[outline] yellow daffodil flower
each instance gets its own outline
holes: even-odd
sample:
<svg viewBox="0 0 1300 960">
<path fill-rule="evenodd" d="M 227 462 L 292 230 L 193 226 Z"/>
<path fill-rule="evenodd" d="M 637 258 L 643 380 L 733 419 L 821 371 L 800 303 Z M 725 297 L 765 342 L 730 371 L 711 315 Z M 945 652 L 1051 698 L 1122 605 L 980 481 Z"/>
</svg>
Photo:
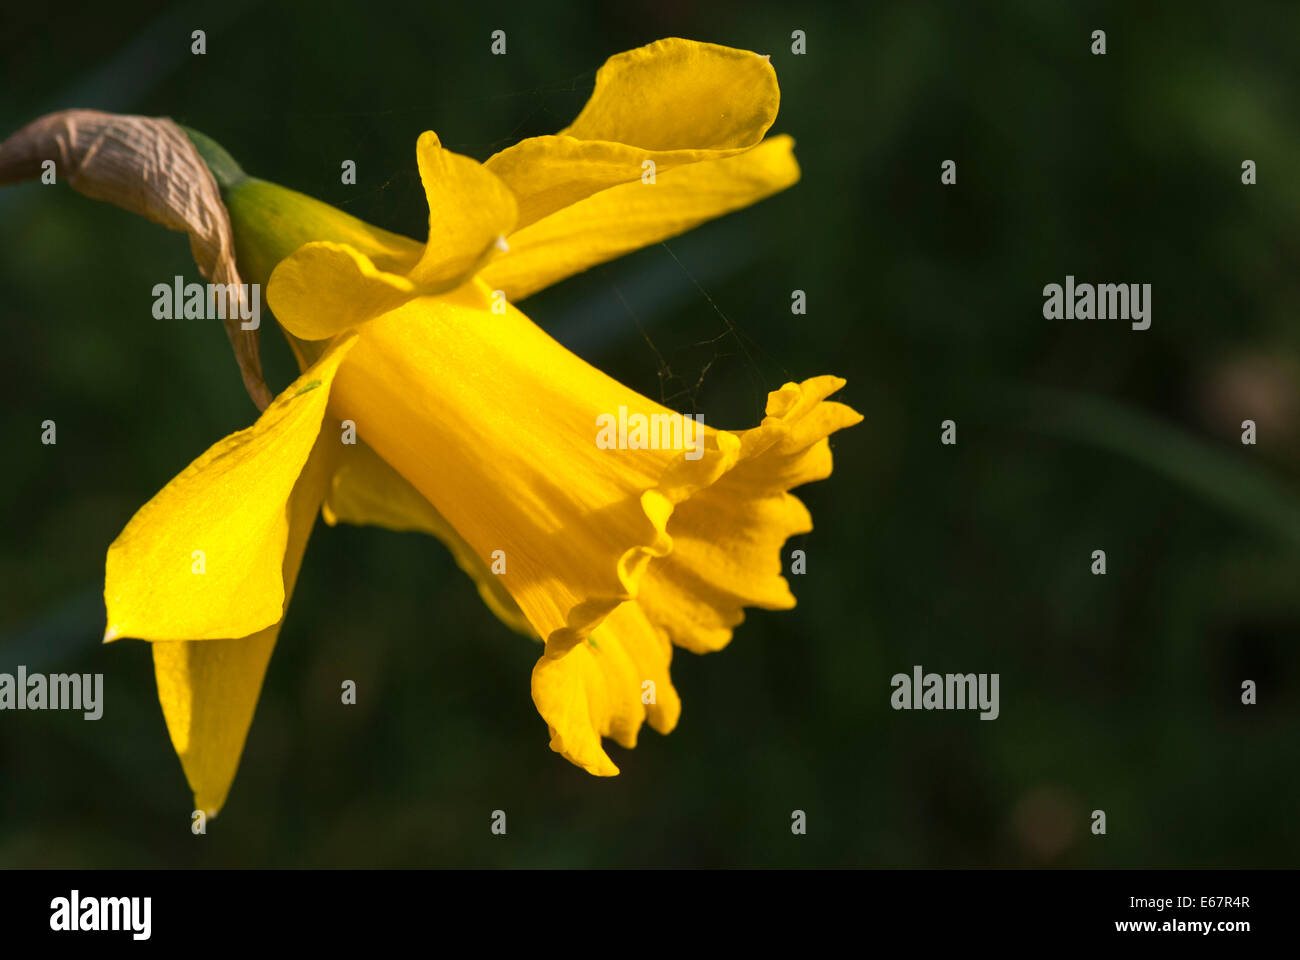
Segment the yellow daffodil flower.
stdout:
<svg viewBox="0 0 1300 960">
<path fill-rule="evenodd" d="M 107 552 L 107 640 L 127 636 L 152 641 L 160 702 L 198 808 L 215 814 L 227 796 L 314 519 L 429 532 L 447 544 L 495 614 L 514 628 L 545 642 L 532 676 L 532 699 L 549 727 L 552 749 L 594 775 L 617 774 L 601 738 L 632 748 L 644 720 L 664 734 L 674 729 L 681 707 L 668 672 L 673 644 L 698 653 L 723 648 L 748 606 L 785 610 L 796 603 L 782 574 L 781 548 L 787 537 L 811 530 L 811 516 L 789 489 L 831 474 L 830 434 L 862 418 L 829 398 L 845 381 L 822 375 L 772 391 L 761 425 L 736 432 L 700 425 L 694 455 L 688 447 L 605 449 L 596 442 L 600 419 L 623 411 L 671 422 L 674 412 L 626 388 L 557 343 L 516 308 L 519 299 L 573 274 L 788 188 L 800 177 L 789 136 L 765 137 L 780 103 L 776 76 L 766 56 L 673 38 L 615 56 L 598 73 L 593 95 L 574 123 L 557 135 L 528 139 L 482 162 L 444 150 L 432 131 L 418 138 L 416 156 L 431 215 L 424 245 L 372 227 L 309 198 L 236 173 L 221 178 L 243 273 L 255 280 L 269 276 L 266 298 L 297 352 L 303 372 L 250 426 L 210 448 L 139 511 Z M 363 443 L 343 443 L 345 420 Z"/>
</svg>

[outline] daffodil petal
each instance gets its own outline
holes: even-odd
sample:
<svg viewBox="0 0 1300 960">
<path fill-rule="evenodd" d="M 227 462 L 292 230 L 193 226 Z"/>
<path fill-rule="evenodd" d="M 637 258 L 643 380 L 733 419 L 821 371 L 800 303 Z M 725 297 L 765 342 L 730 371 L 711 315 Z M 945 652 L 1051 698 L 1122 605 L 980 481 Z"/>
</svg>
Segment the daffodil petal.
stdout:
<svg viewBox="0 0 1300 960">
<path fill-rule="evenodd" d="M 350 244 L 325 241 L 307 243 L 276 265 L 267 287 L 267 300 L 280 323 L 294 336 L 307 341 L 327 339 L 381 314 L 392 311 L 415 296 L 442 293 L 462 285 L 497 252 L 505 248 L 505 236 L 514 228 L 517 214 L 515 196 L 501 180 L 475 160 L 443 149 L 435 133 L 427 130 L 417 141 L 417 160 L 429 207 L 429 238 L 419 259 L 405 276 L 380 269 L 371 258 Z"/>
<path fill-rule="evenodd" d="M 192 640 L 249 636 L 279 621 L 286 601 L 282 567 L 290 530 L 286 506 L 318 435 L 336 370 L 355 340 L 349 337 L 339 342 L 283 392 L 252 427 L 237 432 L 211 447 L 138 511 L 107 551 L 105 596 L 109 624 L 105 640 L 126 636 L 149 640 Z"/>
<path fill-rule="evenodd" d="M 610 57 L 597 73 L 595 91 L 577 119 L 561 133 L 580 139 L 613 141 L 655 150 L 749 147 L 760 141 L 776 117 L 779 105 L 779 87 L 769 59 L 753 52 L 678 38 L 669 38 Z"/>
<path fill-rule="evenodd" d="M 194 809 L 214 817 L 223 806 L 236 772 L 259 697 L 264 677 L 280 628 L 278 624 L 245 638 L 200 641 L 162 641 L 151 644 L 159 699 L 171 739 L 193 794 Z"/>
<path fill-rule="evenodd" d="M 283 620 L 244 638 L 197 641 L 162 641 L 151 644 L 159 697 L 169 734 L 194 796 L 194 808 L 213 817 L 222 808 L 235 775 L 260 694 L 265 672 Z M 337 449 L 337 439 L 321 434 L 295 487 L 288 505 L 289 533 L 282 569 L 286 592 L 291 595 Z"/>
<path fill-rule="evenodd" d="M 680 699 L 668 676 L 672 644 L 647 619 L 635 603 L 624 603 L 611 613 L 585 640 L 570 644 L 547 643 L 547 651 L 534 668 L 532 680 L 533 701 L 550 728 L 551 748 L 595 776 L 616 775 L 619 771 L 602 747 L 601 737 L 611 737 L 626 748 L 635 748 L 641 723 L 648 718 L 655 729 L 664 734 L 673 730 L 680 714 Z"/>
<path fill-rule="evenodd" d="M 332 526 L 340 522 L 356 525 L 372 525 L 395 531 L 418 531 L 432 535 L 448 547 L 459 567 L 474 580 L 480 596 L 495 616 L 515 631 L 537 639 L 537 634 L 492 569 L 416 489 L 365 444 L 344 446 L 339 466 L 333 475 L 323 507 L 324 520 Z"/>
<path fill-rule="evenodd" d="M 418 287 L 407 277 L 379 270 L 368 257 L 346 244 L 322 241 L 305 244 L 275 267 L 267 287 L 267 301 L 281 325 L 293 335 L 307 341 L 328 339 L 357 324 L 395 308 L 418 294 Z"/>
<path fill-rule="evenodd" d="M 476 160 L 444 149 L 434 131 L 425 131 L 417 142 L 417 161 L 429 208 L 429 236 L 423 255 L 409 275 L 426 292 L 465 279 L 499 248 L 499 242 L 514 229 L 517 213 L 515 196 L 499 178 Z"/>
<path fill-rule="evenodd" d="M 845 405 L 824 399 L 845 383 L 840 378 L 822 375 L 797 384 L 789 383 L 768 395 L 767 416 L 759 427 L 738 433 L 742 446 L 734 465 L 714 482 L 677 504 L 667 529 L 674 543 L 671 555 L 652 561 L 641 583 L 637 601 L 652 623 L 668 632 L 674 643 L 699 653 L 720 649 L 730 640 L 733 628 L 743 620 L 746 605 L 779 610 L 796 605 L 783 574 L 781 548 L 788 537 L 812 530 L 810 513 L 788 489 L 829 476 L 833 464 L 827 435 L 861 421 L 861 416 Z"/>
<path fill-rule="evenodd" d="M 479 276 L 493 289 L 503 290 L 513 302 L 571 275 L 640 248 L 682 233 L 705 221 L 749 205 L 797 182 L 800 172 L 793 155 L 793 140 L 785 135 L 774 137 L 747 151 L 723 159 L 680 166 L 656 176 L 654 184 L 637 181 L 610 187 L 553 213 L 510 235 L 510 250 L 488 263 Z"/>
<path fill-rule="evenodd" d="M 515 194 L 519 205 L 518 230 L 597 192 L 622 183 L 637 182 L 652 169 L 659 175 L 678 166 L 721 159 L 741 152 L 748 147 L 654 151 L 609 141 L 581 140 L 565 135 L 531 137 L 498 153 L 486 161 L 485 166 L 503 180 Z"/>
</svg>

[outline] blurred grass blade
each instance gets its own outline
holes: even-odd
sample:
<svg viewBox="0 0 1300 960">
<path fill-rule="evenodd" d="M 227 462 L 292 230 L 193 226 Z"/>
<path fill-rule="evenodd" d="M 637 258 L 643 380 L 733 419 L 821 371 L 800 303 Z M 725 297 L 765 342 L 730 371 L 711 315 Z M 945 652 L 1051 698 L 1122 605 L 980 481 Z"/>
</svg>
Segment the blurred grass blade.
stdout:
<svg viewBox="0 0 1300 960">
<path fill-rule="evenodd" d="M 1079 441 L 1130 459 L 1166 477 L 1220 507 L 1300 547 L 1300 500 L 1288 486 L 1243 455 L 1230 454 L 1154 417 L 1103 398 L 1042 389 L 1018 389 L 1010 396 L 1016 408 L 1031 407 L 1030 427 L 1045 433 Z"/>
</svg>

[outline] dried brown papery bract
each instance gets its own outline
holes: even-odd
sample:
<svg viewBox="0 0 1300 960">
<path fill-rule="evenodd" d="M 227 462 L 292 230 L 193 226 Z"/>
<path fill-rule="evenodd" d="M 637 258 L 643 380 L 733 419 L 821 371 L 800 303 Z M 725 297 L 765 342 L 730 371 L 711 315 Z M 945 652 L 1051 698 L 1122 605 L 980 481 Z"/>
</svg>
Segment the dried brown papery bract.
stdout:
<svg viewBox="0 0 1300 960">
<path fill-rule="evenodd" d="M 236 264 L 231 224 L 217 184 L 200 154 L 181 128 L 170 119 L 122 115 L 79 109 L 56 112 L 37 119 L 0 144 L 0 185 L 39 178 L 44 161 L 53 160 L 57 172 L 73 189 L 95 199 L 104 200 L 189 236 L 192 255 L 203 277 L 212 283 L 234 284 L 241 298 L 245 295 Z M 258 330 L 241 330 L 239 310 L 232 310 L 224 322 L 248 393 L 260 410 L 267 408 L 272 398 L 264 381 L 259 354 Z"/>
</svg>

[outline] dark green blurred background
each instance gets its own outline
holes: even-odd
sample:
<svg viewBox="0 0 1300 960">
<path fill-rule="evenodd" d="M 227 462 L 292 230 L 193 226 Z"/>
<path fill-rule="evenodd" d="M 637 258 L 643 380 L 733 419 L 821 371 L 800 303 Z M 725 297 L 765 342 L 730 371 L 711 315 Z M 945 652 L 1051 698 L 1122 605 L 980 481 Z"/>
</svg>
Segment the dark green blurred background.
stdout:
<svg viewBox="0 0 1300 960">
<path fill-rule="evenodd" d="M 772 53 L 784 100 L 774 131 L 794 134 L 804 177 L 794 189 L 668 243 L 648 249 L 535 296 L 523 309 L 577 352 L 639 390 L 726 427 L 756 424 L 765 392 L 790 379 L 837 372 L 865 423 L 835 437 L 835 475 L 799 491 L 816 519 L 794 612 L 753 612 L 723 653 L 674 658 L 683 720 L 667 739 L 646 728 L 635 752 L 609 748 L 623 775 L 595 780 L 552 753 L 528 692 L 538 648 L 497 624 L 436 541 L 375 530 L 317 526 L 228 805 L 203 838 L 190 835 L 190 796 L 164 727 L 145 643 L 100 647 L 104 550 L 135 511 L 204 448 L 255 418 L 219 324 L 152 320 L 152 286 L 178 273 L 199 280 L 184 238 L 69 190 L 31 184 L 0 191 L 4 543 L 0 555 L 0 670 L 104 672 L 106 713 L 96 724 L 69 713 L 0 713 L 0 864 L 11 866 L 298 865 L 1240 865 L 1295 865 L 1300 669 L 1300 393 L 1299 7 L 1289 4 L 876 3 L 851 13 L 848 5 L 714 4 L 312 4 L 7 5 L 0 21 L 0 136 L 44 112 L 75 106 L 171 117 L 214 136 L 253 174 L 305 191 L 382 226 L 423 239 L 427 216 L 413 158 L 416 135 L 432 127 L 449 148 L 483 159 L 521 137 L 557 131 L 578 113 L 606 56 L 669 35 Z M 1082 281 L 1152 283 L 1153 327 L 1139 334 L 1122 321 L 1044 321 L 1041 288 L 1070 272 Z M 891 711 L 889 677 L 912 668 L 1001 674 L 1001 714 Z M 273 389 L 294 375 L 287 348 L 269 323 L 263 345 Z M 340 680 L 358 681 L 359 705 L 339 705 Z M 1241 420 L 1259 422 L 1259 446 L 1239 444 Z M 790 316 L 790 290 L 807 290 L 808 316 Z M 958 421 L 958 446 L 939 445 L 942 419 Z M 207 30 L 207 56 L 189 54 L 191 29 Z M 491 810 L 508 813 L 508 837 L 489 834 Z M 1109 574 L 1090 576 L 1090 552 L 1107 550 Z M 1258 682 L 1259 705 L 1240 705 L 1241 680 Z M 957 160 L 958 185 L 939 185 L 942 160 Z M 507 31 L 508 55 L 489 55 L 490 32 Z M 357 161 L 359 184 L 340 185 L 341 160 Z M 808 836 L 790 835 L 794 808 L 808 811 Z M 1240 184 L 1241 160 L 1257 161 L 1259 185 Z M 58 421 L 57 447 L 38 442 L 45 418 Z M 1107 812 L 1108 835 L 1089 834 L 1090 811 Z M 1107 30 L 1108 55 L 1088 53 L 1095 28 Z M 794 28 L 807 32 L 807 55 L 789 53 Z M 744 337 L 734 339 L 700 287 Z"/>
</svg>

